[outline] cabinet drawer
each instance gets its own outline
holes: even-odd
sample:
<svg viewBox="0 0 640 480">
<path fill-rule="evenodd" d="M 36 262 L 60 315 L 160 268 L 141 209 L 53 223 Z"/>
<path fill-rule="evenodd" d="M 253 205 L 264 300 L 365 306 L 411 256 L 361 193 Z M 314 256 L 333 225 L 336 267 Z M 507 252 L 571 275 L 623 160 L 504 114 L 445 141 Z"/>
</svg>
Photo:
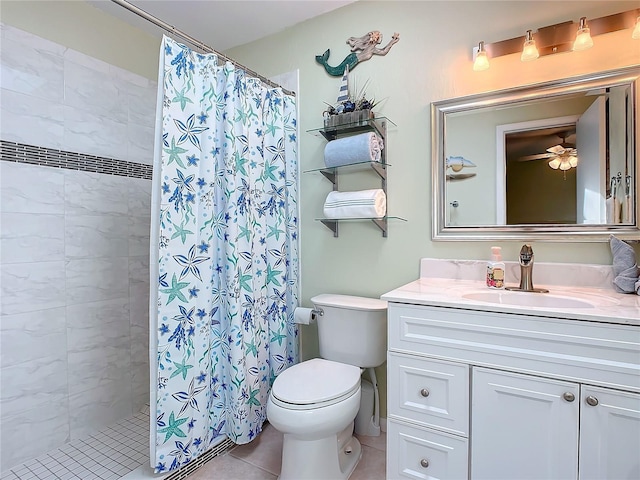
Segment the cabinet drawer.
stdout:
<svg viewBox="0 0 640 480">
<path fill-rule="evenodd" d="M 389 352 L 388 357 L 388 406 L 389 416 L 403 417 L 408 420 L 461 435 L 467 436 L 469 427 L 469 366 L 462 364 L 410 356 Z"/>
<path fill-rule="evenodd" d="M 467 439 L 428 429 L 412 426 L 396 421 L 390 420 L 387 425 L 387 480 L 403 479 L 438 480 L 468 479 L 468 443 Z"/>
</svg>

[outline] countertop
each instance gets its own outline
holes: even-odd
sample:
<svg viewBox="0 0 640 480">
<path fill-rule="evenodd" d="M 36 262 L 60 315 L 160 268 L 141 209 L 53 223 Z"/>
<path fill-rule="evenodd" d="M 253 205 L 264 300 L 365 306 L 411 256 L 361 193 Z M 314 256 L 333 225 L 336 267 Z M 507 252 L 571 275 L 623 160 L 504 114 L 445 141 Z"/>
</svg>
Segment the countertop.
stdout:
<svg viewBox="0 0 640 480">
<path fill-rule="evenodd" d="M 477 279 L 479 271 L 486 267 L 486 261 L 478 268 L 477 262 L 469 262 L 423 259 L 421 263 L 421 278 L 382 295 L 381 298 L 390 302 L 497 312 L 617 324 L 640 326 L 640 294 L 620 294 L 605 284 L 600 289 L 593 286 L 540 284 L 535 283 L 535 287 L 548 289 L 549 293 L 514 292 L 488 288 L 483 281 Z M 528 305 L 518 305 L 481 301 L 464 298 L 463 295 L 488 293 L 505 295 L 506 302 L 513 295 L 526 295 Z M 534 305 L 539 298 L 541 302 L 546 302 L 545 296 L 572 299 L 590 304 L 585 307 L 550 307 Z M 451 270 L 454 264 L 456 275 L 437 275 Z M 440 262 L 451 262 L 445 266 Z M 507 281 L 507 286 L 515 283 Z"/>
</svg>

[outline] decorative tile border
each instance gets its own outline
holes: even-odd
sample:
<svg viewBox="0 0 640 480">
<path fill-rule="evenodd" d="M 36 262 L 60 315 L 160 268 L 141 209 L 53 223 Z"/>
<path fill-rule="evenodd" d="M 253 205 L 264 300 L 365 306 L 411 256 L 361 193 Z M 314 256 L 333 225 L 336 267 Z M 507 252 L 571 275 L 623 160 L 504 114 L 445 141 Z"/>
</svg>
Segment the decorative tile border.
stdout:
<svg viewBox="0 0 640 480">
<path fill-rule="evenodd" d="M 152 180 L 153 167 L 149 165 L 73 152 L 66 151 L 25 144 L 0 140 L 0 160 L 74 170 Z"/>
</svg>

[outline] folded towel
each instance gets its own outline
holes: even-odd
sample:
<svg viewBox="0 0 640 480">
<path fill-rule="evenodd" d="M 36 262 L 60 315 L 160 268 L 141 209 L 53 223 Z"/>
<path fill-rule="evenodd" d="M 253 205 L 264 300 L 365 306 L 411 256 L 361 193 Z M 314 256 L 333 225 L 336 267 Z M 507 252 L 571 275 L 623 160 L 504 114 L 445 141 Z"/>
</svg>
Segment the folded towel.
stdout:
<svg viewBox="0 0 640 480">
<path fill-rule="evenodd" d="M 612 224 L 616 223 L 614 219 L 614 198 L 611 196 L 606 199 L 605 203 L 606 215 L 606 223 L 608 224 Z"/>
<path fill-rule="evenodd" d="M 613 268 L 614 276 L 613 285 L 615 290 L 620 293 L 631 293 L 638 292 L 637 286 L 639 275 L 638 267 L 636 261 L 634 249 L 630 245 L 614 236 L 610 236 L 610 243 L 613 259 Z"/>
<path fill-rule="evenodd" d="M 615 290 L 619 293 L 636 293 L 637 290 L 636 283 L 638 283 L 638 267 L 635 265 L 622 272 L 614 278 L 613 282 Z"/>
<path fill-rule="evenodd" d="M 365 190 L 348 192 L 343 192 L 333 191 L 328 194 L 324 204 L 324 214 L 326 218 L 336 219 L 351 218 L 380 218 L 385 216 L 386 212 L 386 195 L 382 189 Z"/>
<path fill-rule="evenodd" d="M 631 196 L 630 195 L 626 195 L 623 201 L 622 208 L 622 223 L 631 223 L 632 221 L 632 214 L 633 210 L 632 207 Z"/>
<path fill-rule="evenodd" d="M 614 223 L 618 224 L 622 222 L 622 212 L 623 204 L 620 198 L 616 197 L 614 199 Z"/>
<path fill-rule="evenodd" d="M 381 151 L 384 147 L 383 142 L 374 132 L 367 132 L 362 134 L 345 137 L 328 142 L 325 147 L 324 156 L 325 164 L 328 168 L 363 162 L 379 162 L 381 158 Z"/>
<path fill-rule="evenodd" d="M 612 235 L 610 238 L 610 246 L 613 258 L 613 264 L 614 276 L 618 275 L 622 272 L 636 265 L 635 252 L 633 248 L 625 242 Z"/>
</svg>

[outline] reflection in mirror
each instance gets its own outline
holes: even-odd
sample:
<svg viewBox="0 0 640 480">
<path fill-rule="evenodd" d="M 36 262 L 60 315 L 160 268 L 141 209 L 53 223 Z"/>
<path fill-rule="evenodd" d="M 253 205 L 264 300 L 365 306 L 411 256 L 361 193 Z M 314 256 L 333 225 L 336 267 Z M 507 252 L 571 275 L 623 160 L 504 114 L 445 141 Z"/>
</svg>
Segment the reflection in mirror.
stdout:
<svg viewBox="0 0 640 480">
<path fill-rule="evenodd" d="M 610 233 L 638 235 L 636 192 L 637 188 L 636 91 L 640 69 L 629 69 L 433 103 L 432 110 L 434 153 L 433 161 L 434 203 L 433 239 L 506 238 L 578 238 L 605 241 Z M 465 159 L 476 168 L 453 171 L 448 162 L 456 157 Z"/>
<path fill-rule="evenodd" d="M 575 121 L 553 126 L 532 126 L 528 129 L 530 122 L 510 125 L 515 130 L 497 130 L 502 136 L 504 147 L 504 163 L 497 165 L 499 173 L 503 164 L 505 183 L 496 193 L 497 203 L 497 224 L 503 225 L 532 224 L 577 224 L 577 208 L 576 176 L 579 160 L 584 160 L 578 156 L 575 141 Z M 582 161 L 580 169 L 585 167 Z"/>
</svg>

